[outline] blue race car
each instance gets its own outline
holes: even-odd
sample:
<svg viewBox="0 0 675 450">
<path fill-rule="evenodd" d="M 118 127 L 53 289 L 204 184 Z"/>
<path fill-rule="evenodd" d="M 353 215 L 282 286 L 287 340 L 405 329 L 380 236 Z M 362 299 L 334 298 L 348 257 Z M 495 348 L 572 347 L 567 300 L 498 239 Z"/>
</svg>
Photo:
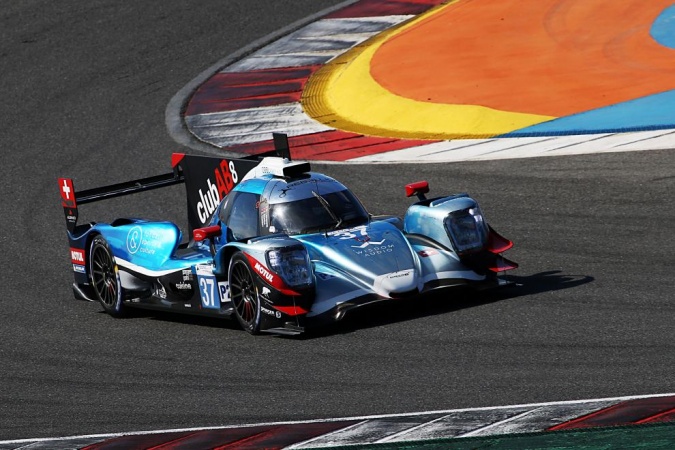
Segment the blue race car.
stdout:
<svg viewBox="0 0 675 450">
<path fill-rule="evenodd" d="M 429 187 L 425 181 L 406 185 L 407 197 L 417 196 L 403 218 L 393 216 L 375 217 L 370 215 L 355 195 L 346 187 L 331 177 L 310 171 L 310 163 L 291 161 L 286 135 L 274 135 L 278 155 L 257 159 L 229 159 L 179 154 L 173 154 L 172 173 L 76 192 L 71 178 L 60 178 L 59 185 L 67 224 L 76 298 L 99 302 L 108 314 L 120 317 L 133 307 L 221 317 L 235 317 L 244 329 L 253 335 L 262 332 L 290 335 L 302 333 L 308 325 L 340 320 L 348 311 L 370 303 L 398 299 L 414 299 L 431 290 L 461 286 L 488 288 L 508 284 L 497 275 L 518 266 L 500 254 L 513 246 L 488 225 L 477 202 L 466 194 L 426 198 Z M 191 239 L 184 243 L 180 229 L 173 222 L 120 218 L 110 223 L 78 224 L 78 205 L 181 183 L 186 185 Z"/>
</svg>

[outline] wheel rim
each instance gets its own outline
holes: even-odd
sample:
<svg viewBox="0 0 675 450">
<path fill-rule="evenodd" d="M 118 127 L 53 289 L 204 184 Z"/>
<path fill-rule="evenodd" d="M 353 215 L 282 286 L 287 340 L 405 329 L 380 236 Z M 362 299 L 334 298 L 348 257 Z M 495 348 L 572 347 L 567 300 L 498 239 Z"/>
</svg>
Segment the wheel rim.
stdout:
<svg viewBox="0 0 675 450">
<path fill-rule="evenodd" d="M 230 290 L 234 307 L 239 318 L 249 326 L 253 324 L 257 315 L 257 305 L 256 298 L 257 294 L 252 276 L 250 272 L 244 263 L 239 261 L 235 261 L 232 266 L 230 284 Z"/>
<path fill-rule="evenodd" d="M 106 305 L 111 307 L 115 305 L 117 301 L 117 297 L 118 285 L 114 262 L 108 251 L 104 248 L 99 246 L 95 248 L 92 257 L 92 278 L 95 289 L 101 301 Z"/>
</svg>

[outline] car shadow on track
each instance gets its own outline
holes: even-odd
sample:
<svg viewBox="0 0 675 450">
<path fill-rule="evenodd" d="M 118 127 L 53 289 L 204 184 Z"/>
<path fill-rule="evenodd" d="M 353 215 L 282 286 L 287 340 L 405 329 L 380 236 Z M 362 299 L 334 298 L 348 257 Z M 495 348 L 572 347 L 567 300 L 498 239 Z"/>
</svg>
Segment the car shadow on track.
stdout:
<svg viewBox="0 0 675 450">
<path fill-rule="evenodd" d="M 510 286 L 494 290 L 478 291 L 467 288 L 432 292 L 417 300 L 389 300 L 362 307 L 347 314 L 345 318 L 335 323 L 307 328 L 304 334 L 297 336 L 286 336 L 270 335 L 270 337 L 305 340 L 352 333 L 365 329 L 437 315 L 511 299 L 515 299 L 536 294 L 574 288 L 594 281 L 594 277 L 583 275 L 574 275 L 566 274 L 559 270 L 554 270 L 523 276 L 505 276 L 504 279 L 514 283 Z M 217 328 L 243 332 L 236 320 L 213 318 L 168 312 L 137 309 L 132 311 L 128 318 L 140 318 Z M 448 301 L 448 295 L 452 295 L 452 301 Z"/>
<path fill-rule="evenodd" d="M 369 328 L 431 316 L 442 314 L 511 299 L 577 287 L 594 281 L 594 277 L 583 275 L 572 275 L 566 274 L 559 270 L 541 272 L 525 276 L 507 276 L 503 279 L 514 283 L 510 286 L 493 290 L 481 291 L 465 288 L 458 288 L 452 291 L 452 301 L 448 301 L 449 290 L 431 293 L 416 301 L 405 300 L 381 302 L 360 308 L 346 315 L 344 319 L 336 323 L 318 328 L 310 328 L 299 339 L 310 339 L 324 337 L 337 334 L 346 334 Z"/>
</svg>

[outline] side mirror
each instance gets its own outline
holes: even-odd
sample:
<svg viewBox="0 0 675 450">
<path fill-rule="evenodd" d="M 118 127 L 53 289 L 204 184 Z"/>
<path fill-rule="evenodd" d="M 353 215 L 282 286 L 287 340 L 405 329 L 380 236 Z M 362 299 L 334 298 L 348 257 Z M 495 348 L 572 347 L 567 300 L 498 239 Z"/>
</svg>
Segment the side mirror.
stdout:
<svg viewBox="0 0 675 450">
<path fill-rule="evenodd" d="M 195 241 L 200 242 L 213 237 L 221 235 L 221 226 L 217 225 L 207 227 L 199 228 L 193 230 L 193 237 Z"/>
<path fill-rule="evenodd" d="M 405 185 L 406 193 L 407 198 L 413 196 L 411 195 L 416 195 L 420 201 L 427 199 L 424 194 L 429 193 L 429 185 L 427 181 L 419 181 Z"/>
<path fill-rule="evenodd" d="M 207 226 L 209 227 L 198 228 L 193 230 L 193 237 L 196 242 L 201 242 L 212 237 L 219 236 L 222 232 L 220 225 Z M 211 255 L 215 257 L 215 246 L 213 240 L 211 240 L 209 247 Z"/>
</svg>

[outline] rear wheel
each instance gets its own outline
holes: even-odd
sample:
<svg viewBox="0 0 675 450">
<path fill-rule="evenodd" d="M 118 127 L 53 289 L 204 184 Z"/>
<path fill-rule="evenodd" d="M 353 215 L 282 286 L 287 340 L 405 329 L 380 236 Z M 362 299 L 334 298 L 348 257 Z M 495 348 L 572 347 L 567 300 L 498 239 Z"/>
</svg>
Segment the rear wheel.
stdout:
<svg viewBox="0 0 675 450">
<path fill-rule="evenodd" d="M 236 253 L 232 258 L 230 263 L 228 277 L 230 289 L 231 300 L 233 304 L 235 314 L 243 329 L 252 334 L 258 334 L 260 330 L 260 303 L 257 287 L 255 283 L 254 277 L 247 260 L 241 253 Z"/>
<path fill-rule="evenodd" d="M 96 296 L 105 311 L 112 316 L 116 317 L 120 317 L 124 315 L 125 311 L 122 300 L 122 291 L 118 269 L 117 265 L 105 238 L 99 235 L 95 237 L 91 244 L 89 258 L 91 282 Z"/>
</svg>

